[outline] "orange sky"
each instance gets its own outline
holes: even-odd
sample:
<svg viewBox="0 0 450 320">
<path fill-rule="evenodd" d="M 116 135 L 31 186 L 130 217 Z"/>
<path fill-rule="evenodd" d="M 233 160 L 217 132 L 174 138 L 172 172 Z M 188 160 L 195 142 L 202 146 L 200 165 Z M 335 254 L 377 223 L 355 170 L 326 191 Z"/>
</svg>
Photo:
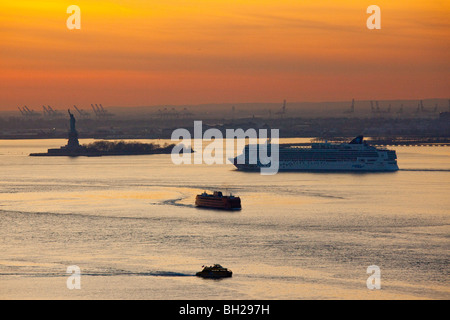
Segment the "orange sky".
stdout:
<svg viewBox="0 0 450 320">
<path fill-rule="evenodd" d="M 101 103 L 106 106 L 130 106 L 235 102 L 322 101 L 361 99 L 407 99 L 450 98 L 450 2 L 442 0 L 416 1 L 397 0 L 365 2 L 360 0 L 333 1 L 329 0 L 153 0 L 72 1 L 0 1 L 0 110 L 14 109 L 24 105 L 39 108 L 42 104 L 64 107 L 75 104 L 86 107 L 93 103 Z M 366 7 L 376 3 L 381 9 L 381 30 L 369 30 L 366 26 Z M 67 30 L 67 7 L 73 3 L 81 7 L 81 30 Z"/>
</svg>

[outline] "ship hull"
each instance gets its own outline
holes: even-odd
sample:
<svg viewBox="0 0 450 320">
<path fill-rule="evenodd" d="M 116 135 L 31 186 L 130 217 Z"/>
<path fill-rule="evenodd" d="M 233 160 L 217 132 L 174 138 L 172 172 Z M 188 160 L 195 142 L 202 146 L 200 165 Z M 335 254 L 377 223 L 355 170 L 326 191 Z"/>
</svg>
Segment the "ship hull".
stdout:
<svg viewBox="0 0 450 320">
<path fill-rule="evenodd" d="M 232 272 L 230 271 L 204 271 L 196 273 L 196 276 L 206 278 L 223 278 L 232 277 Z"/>
<path fill-rule="evenodd" d="M 323 172 L 394 172 L 399 170 L 399 169 L 397 164 L 376 163 L 360 163 L 350 162 L 332 163 L 324 161 L 311 162 L 299 161 L 292 161 L 286 162 L 280 161 L 278 171 L 300 171 Z M 235 163 L 236 168 L 241 171 L 259 171 L 263 167 L 255 164 L 241 164 Z"/>
</svg>

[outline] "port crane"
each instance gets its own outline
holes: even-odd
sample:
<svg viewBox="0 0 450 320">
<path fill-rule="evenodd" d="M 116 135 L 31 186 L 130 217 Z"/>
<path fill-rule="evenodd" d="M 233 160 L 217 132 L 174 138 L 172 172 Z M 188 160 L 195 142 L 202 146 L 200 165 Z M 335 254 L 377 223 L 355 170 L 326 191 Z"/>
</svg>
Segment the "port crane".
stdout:
<svg viewBox="0 0 450 320">
<path fill-rule="evenodd" d="M 51 117 L 62 117 L 63 115 L 62 113 L 57 110 L 54 110 L 51 106 L 47 106 L 47 108 L 44 104 L 43 107 L 44 115 Z"/>
<path fill-rule="evenodd" d="M 40 113 L 35 112 L 34 110 L 30 110 L 27 106 L 25 106 L 21 109 L 19 106 L 18 108 L 22 115 L 26 117 L 35 117 L 40 116 Z"/>
<path fill-rule="evenodd" d="M 75 104 L 74 106 L 75 110 L 83 117 L 86 118 L 90 116 L 90 114 L 82 109 L 79 109 Z"/>
<path fill-rule="evenodd" d="M 276 114 L 281 116 L 282 118 L 286 113 L 286 100 L 284 100 L 283 103 L 283 105 L 280 111 L 276 112 Z"/>
<path fill-rule="evenodd" d="M 435 105 L 434 109 L 426 109 L 423 104 L 423 100 L 420 100 L 417 108 L 416 113 L 436 113 L 438 109 L 438 104 L 435 104 Z"/>
<path fill-rule="evenodd" d="M 375 101 L 375 108 L 373 102 L 374 101 L 370 101 L 371 105 L 371 112 L 374 113 L 390 113 L 391 111 L 391 104 L 389 104 L 388 108 L 386 110 L 382 110 L 379 106 L 379 105 L 378 101 Z"/>
<path fill-rule="evenodd" d="M 93 104 L 91 104 L 91 106 L 93 110 L 95 115 L 99 118 L 110 117 L 114 116 L 115 115 L 111 113 L 104 108 L 103 107 L 101 103 L 100 106 L 97 104 L 95 104 L 95 108 Z"/>
<path fill-rule="evenodd" d="M 355 101 L 356 100 L 352 99 L 352 103 L 349 110 L 344 111 L 345 115 L 346 114 L 354 113 L 355 109 Z"/>
</svg>

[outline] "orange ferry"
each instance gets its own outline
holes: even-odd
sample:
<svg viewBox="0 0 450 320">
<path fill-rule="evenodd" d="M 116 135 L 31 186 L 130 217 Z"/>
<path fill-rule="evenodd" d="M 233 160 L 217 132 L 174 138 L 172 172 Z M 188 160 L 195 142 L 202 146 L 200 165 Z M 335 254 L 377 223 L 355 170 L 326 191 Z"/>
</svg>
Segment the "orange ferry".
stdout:
<svg viewBox="0 0 450 320">
<path fill-rule="evenodd" d="M 232 195 L 228 196 L 224 196 L 221 191 L 215 191 L 212 195 L 205 192 L 201 194 L 196 196 L 196 200 L 195 202 L 196 206 L 200 207 L 215 208 L 219 209 L 236 210 L 241 210 L 241 202 L 240 198 Z"/>
</svg>

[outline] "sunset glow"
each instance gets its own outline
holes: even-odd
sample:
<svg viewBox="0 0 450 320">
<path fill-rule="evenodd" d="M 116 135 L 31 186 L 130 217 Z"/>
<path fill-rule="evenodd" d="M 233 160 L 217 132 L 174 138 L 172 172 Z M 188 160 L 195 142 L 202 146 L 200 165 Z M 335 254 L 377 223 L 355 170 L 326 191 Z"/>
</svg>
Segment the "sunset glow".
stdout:
<svg viewBox="0 0 450 320">
<path fill-rule="evenodd" d="M 18 105 L 57 105 L 88 104 L 100 100 L 104 105 L 127 106 L 170 104 L 187 104 L 231 102 L 315 101 L 362 99 L 398 99 L 447 98 L 450 91 L 450 27 L 448 20 L 450 5 L 449 1 L 376 1 L 381 10 L 381 30 L 368 30 L 366 8 L 373 3 L 351 0 L 338 2 L 334 1 L 251 0 L 233 1 L 228 0 L 102 1 L 8 1 L 0 0 L 0 110 L 16 109 Z M 81 8 L 81 30 L 68 30 L 66 8 L 74 3 Z"/>
</svg>

